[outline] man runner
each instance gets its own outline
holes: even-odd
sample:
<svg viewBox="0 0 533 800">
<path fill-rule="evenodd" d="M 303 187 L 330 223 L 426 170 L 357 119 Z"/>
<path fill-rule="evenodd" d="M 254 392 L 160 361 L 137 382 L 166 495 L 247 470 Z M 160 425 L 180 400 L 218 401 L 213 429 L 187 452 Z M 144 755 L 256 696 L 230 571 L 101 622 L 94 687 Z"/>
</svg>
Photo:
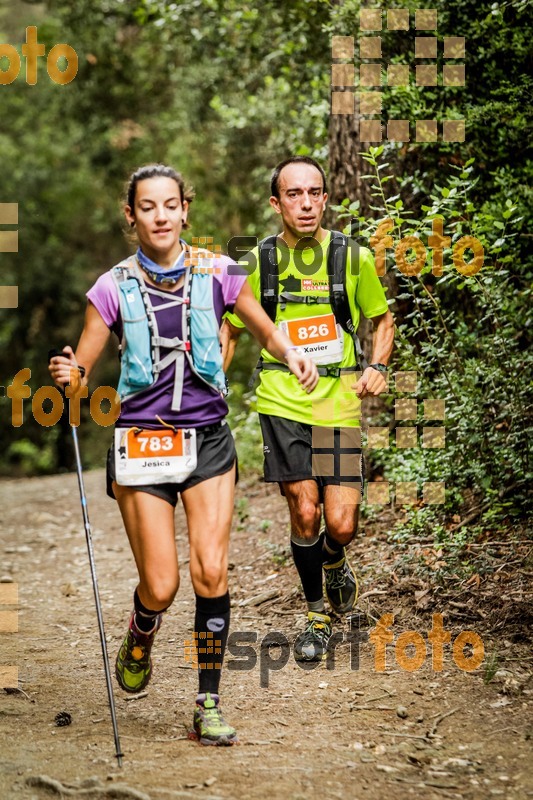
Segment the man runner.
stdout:
<svg viewBox="0 0 533 800">
<path fill-rule="evenodd" d="M 333 315 L 330 303 L 327 263 L 331 232 L 321 227 L 327 200 L 326 178 L 322 167 L 311 157 L 292 157 L 278 164 L 272 175 L 270 204 L 281 217 L 283 230 L 275 242 L 280 285 L 275 323 L 317 363 L 321 377 L 312 397 L 299 390 L 296 379 L 263 349 L 260 361 L 260 384 L 257 391 L 257 403 L 264 444 L 264 474 L 266 482 L 277 482 L 288 503 L 291 523 L 291 549 L 307 603 L 308 617 L 306 628 L 295 640 L 294 657 L 302 661 L 320 661 L 326 656 L 332 621 L 325 608 L 322 581 L 324 571 L 327 599 L 335 614 L 350 612 L 357 599 L 357 578 L 346 557 L 346 547 L 356 535 L 363 482 L 361 441 L 359 423 L 361 398 L 386 391 L 386 367 L 393 347 L 394 323 L 369 250 L 352 243 L 347 252 L 345 286 L 355 331 L 362 313 L 374 323 L 372 361 L 356 382 L 356 358 L 353 337 L 343 330 Z M 222 336 L 226 354 L 225 368 L 231 362 L 238 337 L 245 327 L 236 315 L 228 314 Z M 257 247 L 242 260 L 249 266 L 248 280 L 257 299 L 261 301 L 262 290 Z M 321 531 L 321 501 L 324 507 L 325 528 Z"/>
</svg>

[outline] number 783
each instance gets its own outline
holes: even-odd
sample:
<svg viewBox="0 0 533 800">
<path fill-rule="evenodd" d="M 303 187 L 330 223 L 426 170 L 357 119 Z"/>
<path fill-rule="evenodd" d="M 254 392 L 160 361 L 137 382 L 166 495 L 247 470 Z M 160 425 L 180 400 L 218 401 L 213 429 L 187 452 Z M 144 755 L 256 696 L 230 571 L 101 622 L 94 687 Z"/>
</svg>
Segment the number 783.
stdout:
<svg viewBox="0 0 533 800">
<path fill-rule="evenodd" d="M 160 437 L 158 436 L 140 436 L 136 437 L 136 441 L 138 444 L 140 452 L 144 454 L 147 450 L 150 452 L 169 451 L 173 449 L 173 438 L 169 435 Z"/>
</svg>

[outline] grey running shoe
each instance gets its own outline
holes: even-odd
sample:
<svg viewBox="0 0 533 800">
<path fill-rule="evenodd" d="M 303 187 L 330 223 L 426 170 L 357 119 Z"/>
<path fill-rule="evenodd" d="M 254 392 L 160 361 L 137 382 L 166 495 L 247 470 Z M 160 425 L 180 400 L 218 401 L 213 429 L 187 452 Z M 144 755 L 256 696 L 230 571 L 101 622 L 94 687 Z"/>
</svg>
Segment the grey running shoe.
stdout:
<svg viewBox="0 0 533 800">
<path fill-rule="evenodd" d="M 296 638 L 294 645 L 294 654 L 295 660 L 312 662 L 317 661 L 321 661 L 326 657 L 328 644 L 331 634 L 331 620 L 328 615 L 315 612 L 308 612 L 308 623 L 305 631 Z"/>
<path fill-rule="evenodd" d="M 325 575 L 326 595 L 333 610 L 338 614 L 343 614 L 349 612 L 356 604 L 358 593 L 358 585 L 355 573 L 348 561 L 346 555 L 344 547 L 339 558 L 335 563 L 324 563 L 323 567 Z"/>
</svg>

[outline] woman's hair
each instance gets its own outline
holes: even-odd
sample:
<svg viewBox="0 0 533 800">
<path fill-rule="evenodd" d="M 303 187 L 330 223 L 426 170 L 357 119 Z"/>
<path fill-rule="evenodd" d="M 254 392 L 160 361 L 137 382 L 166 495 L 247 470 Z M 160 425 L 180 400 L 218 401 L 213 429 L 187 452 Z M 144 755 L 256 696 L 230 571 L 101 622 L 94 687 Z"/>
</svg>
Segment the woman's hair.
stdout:
<svg viewBox="0 0 533 800">
<path fill-rule="evenodd" d="M 189 204 L 194 200 L 195 193 L 192 186 L 186 185 L 182 175 L 171 167 L 161 164 L 153 164 L 140 167 L 130 177 L 126 187 L 126 204 L 134 211 L 137 185 L 140 181 L 152 178 L 161 177 L 165 177 L 173 179 L 179 187 L 181 204 L 186 200 Z M 187 228 L 189 223 L 185 222 L 182 228 Z"/>
</svg>

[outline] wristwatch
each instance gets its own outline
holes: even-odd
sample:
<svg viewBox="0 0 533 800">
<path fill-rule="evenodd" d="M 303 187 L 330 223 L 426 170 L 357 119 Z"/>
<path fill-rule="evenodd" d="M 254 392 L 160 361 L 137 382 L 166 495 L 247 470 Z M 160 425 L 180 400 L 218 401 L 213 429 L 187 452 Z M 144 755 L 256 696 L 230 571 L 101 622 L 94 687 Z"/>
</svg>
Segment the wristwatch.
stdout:
<svg viewBox="0 0 533 800">
<path fill-rule="evenodd" d="M 384 364 L 380 363 L 375 363 L 368 365 L 372 368 L 383 374 L 387 374 L 388 370 L 386 366 Z"/>
</svg>

